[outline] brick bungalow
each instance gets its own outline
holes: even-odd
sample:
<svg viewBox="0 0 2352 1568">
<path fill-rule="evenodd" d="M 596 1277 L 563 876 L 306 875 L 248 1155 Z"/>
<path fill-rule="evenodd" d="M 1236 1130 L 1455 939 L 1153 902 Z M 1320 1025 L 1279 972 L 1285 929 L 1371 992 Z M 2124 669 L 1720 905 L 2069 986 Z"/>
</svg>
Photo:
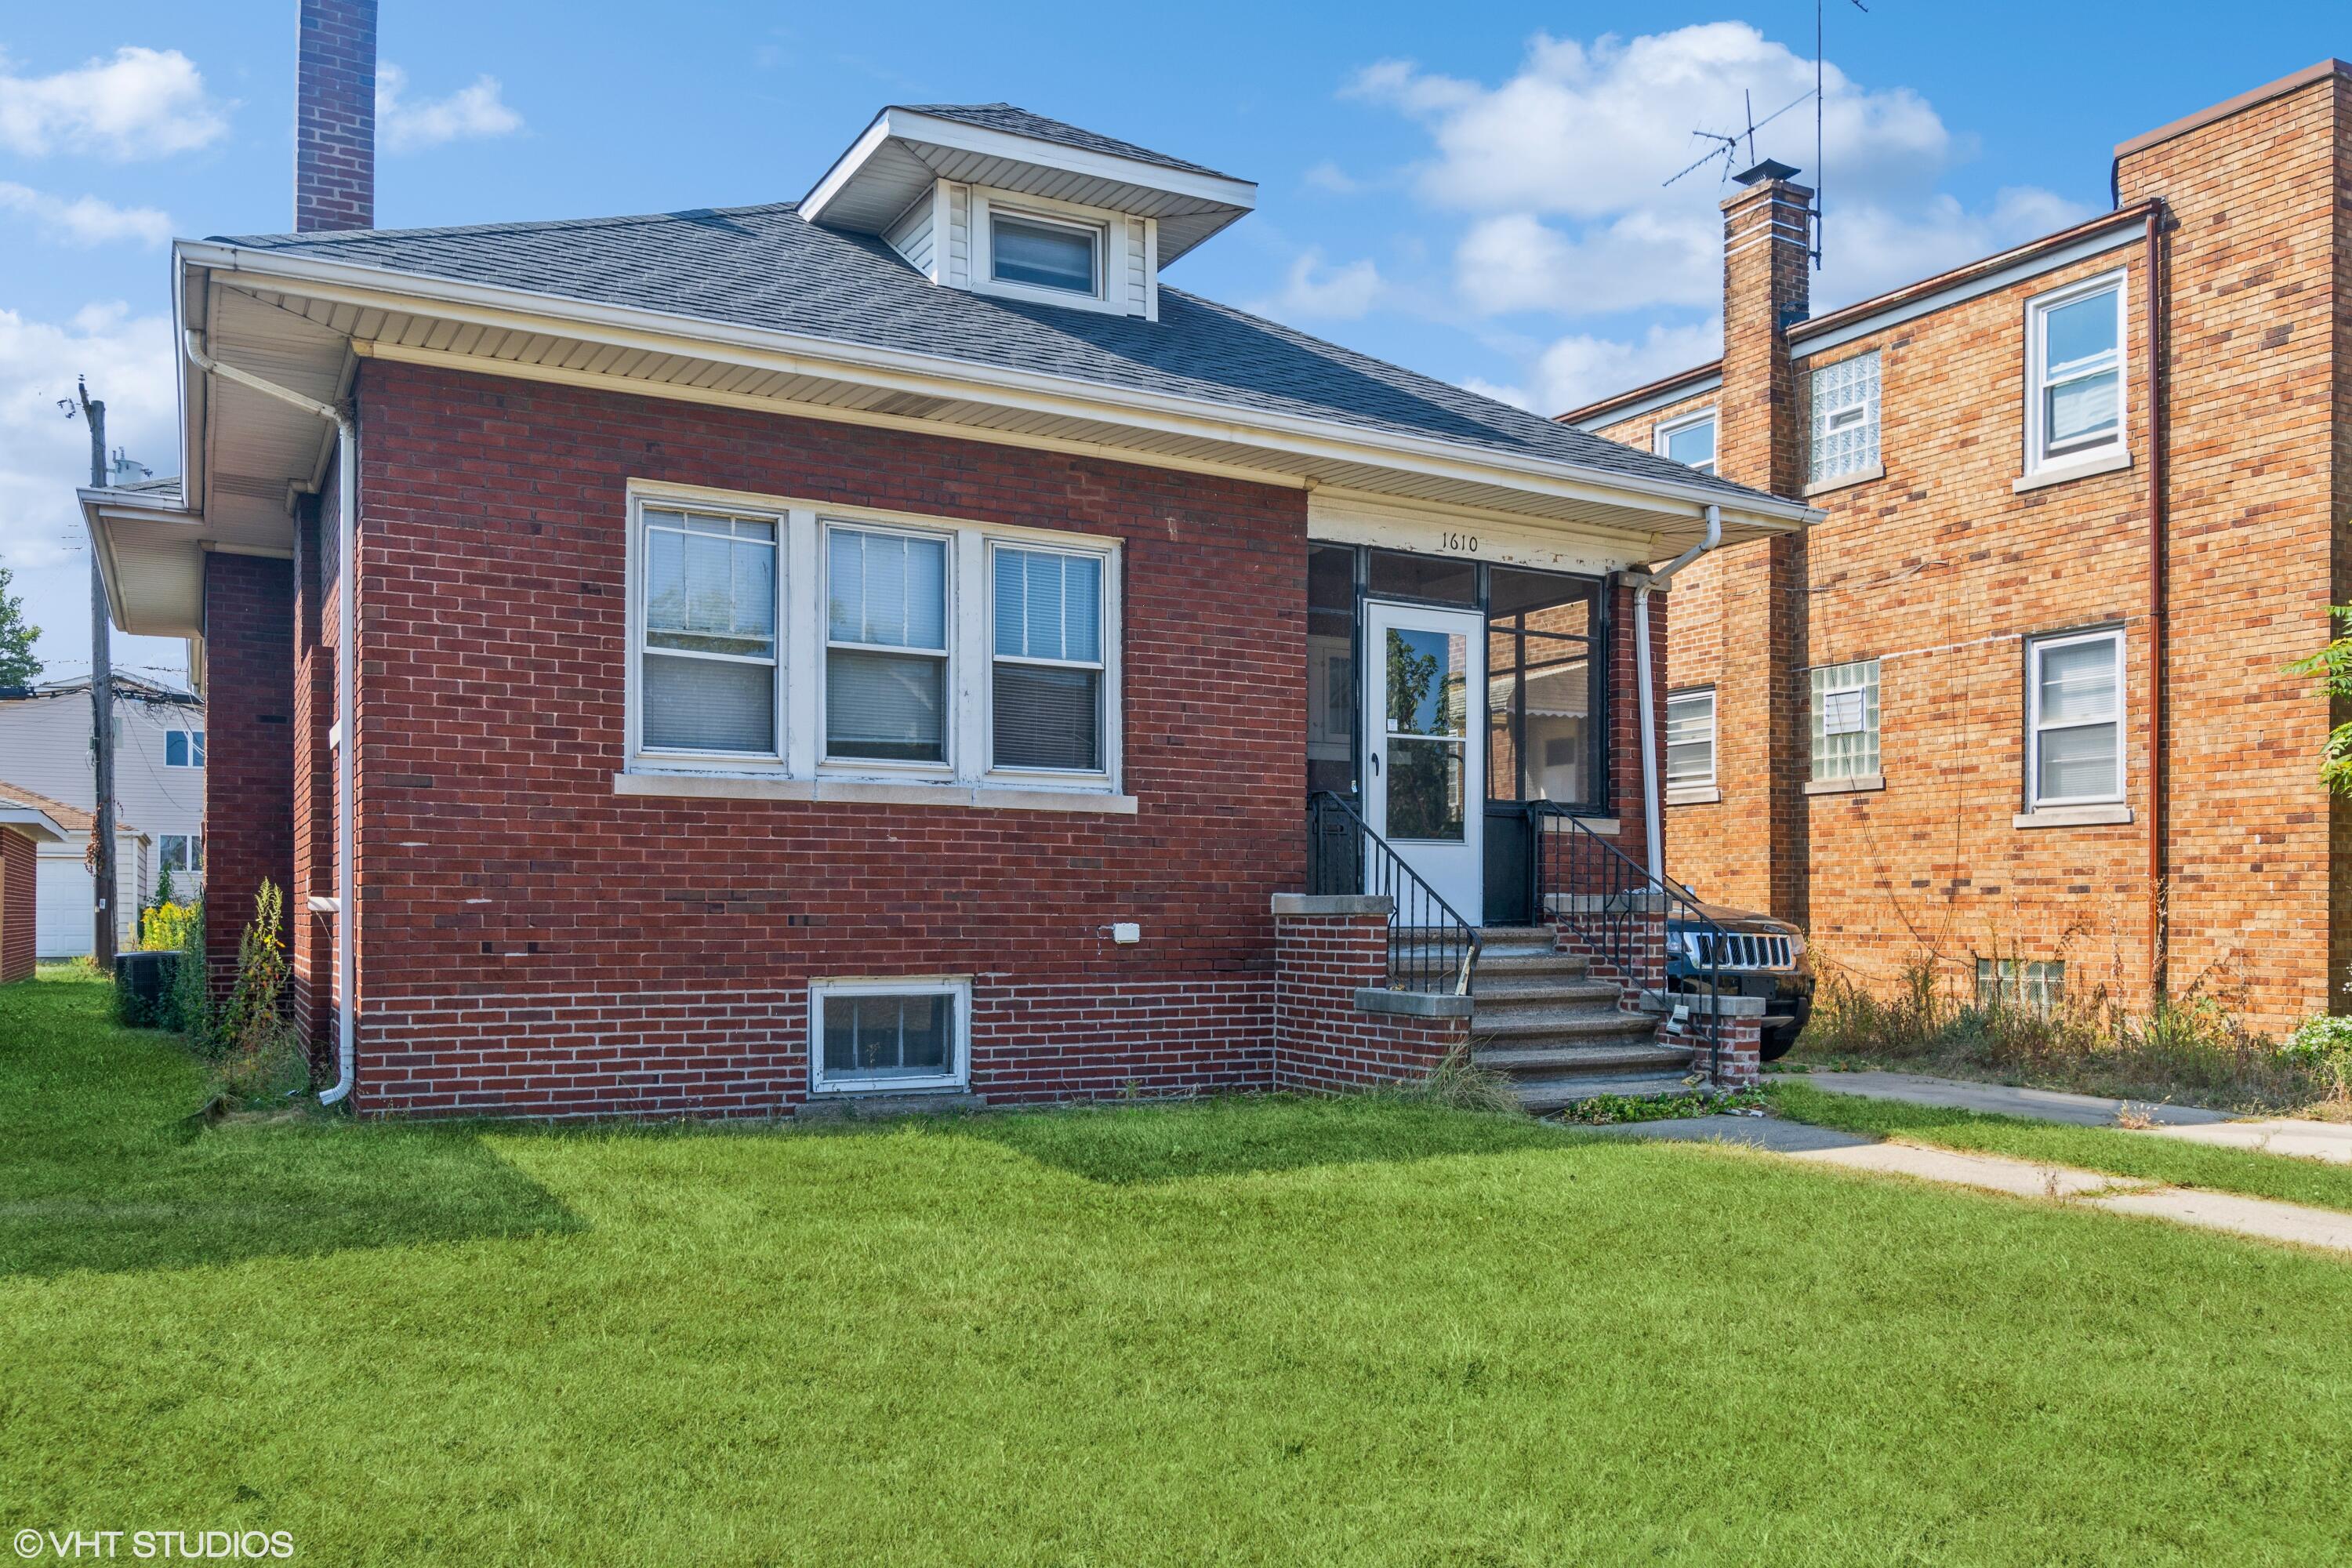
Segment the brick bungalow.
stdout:
<svg viewBox="0 0 2352 1568">
<path fill-rule="evenodd" d="M 2137 1010 L 2158 990 L 2220 996 L 2254 1026 L 2275 1030 L 2352 1002 L 2352 808 L 2320 787 L 2316 762 L 2338 712 L 2287 664 L 2326 640 L 2329 607 L 2352 596 L 2352 68 L 2331 59 L 2118 145 L 2111 213 L 1877 298 L 1814 316 L 1807 296 L 1811 192 L 1770 163 L 1727 202 L 1724 358 L 1562 416 L 1567 423 L 1817 505 L 1824 520 L 1803 532 L 1723 550 L 1678 579 L 1671 645 L 1667 836 L 1676 870 L 1711 896 L 1770 910 L 1808 928 L 1818 958 L 1883 988 L 1924 957 L 1958 994 L 2105 995 Z"/>
<path fill-rule="evenodd" d="M 1525 970 L 1531 1018 L 1581 1007 L 1549 1064 L 1672 1082 L 1693 1057 L 1626 1001 L 1655 976 L 1556 953 L 1531 870 L 1538 836 L 1575 833 L 1643 855 L 1660 706 L 1641 712 L 1634 607 L 1646 563 L 1801 527 L 1807 509 L 1315 340 L 1160 283 L 1160 270 L 1250 211 L 1250 183 L 1003 105 L 887 107 L 795 203 L 614 218 L 399 231 L 372 229 L 373 5 L 304 0 L 295 232 L 178 243 L 172 282 L 184 337 L 183 494 L 83 493 L 121 626 L 194 639 L 209 714 L 207 942 L 221 982 L 260 879 L 288 886 L 298 1015 L 335 1088 L 365 1113 L 772 1114 L 844 1096 L 921 1092 L 1005 1101 L 1376 1079 L 1417 1071 L 1467 1031 L 1472 961 Z M 1309 796 L 1346 852 L 1309 879 Z"/>
</svg>

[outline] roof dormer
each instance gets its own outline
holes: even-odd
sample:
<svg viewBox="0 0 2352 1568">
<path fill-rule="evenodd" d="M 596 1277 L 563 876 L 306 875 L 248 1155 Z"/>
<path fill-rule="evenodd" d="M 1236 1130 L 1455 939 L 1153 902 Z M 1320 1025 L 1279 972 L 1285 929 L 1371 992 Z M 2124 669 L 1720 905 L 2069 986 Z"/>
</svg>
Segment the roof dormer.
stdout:
<svg viewBox="0 0 2352 1568">
<path fill-rule="evenodd" d="M 877 235 L 934 282 L 979 293 L 1157 320 L 1159 269 L 1247 213 L 1255 205 L 1255 184 L 997 102 L 985 105 L 892 106 L 885 110 L 800 204 L 803 217 L 837 229 Z"/>
</svg>

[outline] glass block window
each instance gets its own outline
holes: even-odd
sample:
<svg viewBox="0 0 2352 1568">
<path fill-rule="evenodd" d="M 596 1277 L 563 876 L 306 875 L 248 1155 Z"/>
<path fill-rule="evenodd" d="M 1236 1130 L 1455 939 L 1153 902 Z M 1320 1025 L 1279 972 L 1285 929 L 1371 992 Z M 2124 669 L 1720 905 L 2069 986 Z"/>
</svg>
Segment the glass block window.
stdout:
<svg viewBox="0 0 2352 1568">
<path fill-rule="evenodd" d="M 1811 778 L 1825 781 L 1868 777 L 1880 772 L 1879 661 L 1873 659 L 1812 668 L 1811 675 Z"/>
<path fill-rule="evenodd" d="M 1979 1007 L 2013 1006 L 2047 1014 L 2063 1000 L 2064 962 L 1979 958 L 1976 964 L 1977 1000 Z"/>
<path fill-rule="evenodd" d="M 1880 464 L 1880 364 L 1875 351 L 1814 369 L 1811 378 L 1811 477 L 1813 483 L 1820 483 L 1870 470 Z"/>
</svg>

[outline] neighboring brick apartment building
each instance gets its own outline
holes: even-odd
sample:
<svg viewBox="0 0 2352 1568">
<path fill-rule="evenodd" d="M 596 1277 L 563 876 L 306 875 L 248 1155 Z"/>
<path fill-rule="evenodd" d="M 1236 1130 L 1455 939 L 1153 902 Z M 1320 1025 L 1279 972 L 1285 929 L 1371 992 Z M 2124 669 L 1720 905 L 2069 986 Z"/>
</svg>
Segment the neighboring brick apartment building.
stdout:
<svg viewBox="0 0 2352 1568">
<path fill-rule="evenodd" d="M 1342 791 L 1476 921 L 1491 912 L 1481 847 L 1529 826 L 1538 800 L 1638 846 L 1646 833 L 1642 721 L 1633 677 L 1631 574 L 1705 538 L 1711 515 L 1735 541 L 1801 527 L 1805 508 L 1538 418 L 1160 285 L 1159 269 L 1249 212 L 1248 183 L 1002 105 L 889 107 L 800 203 L 576 222 L 376 231 L 367 170 L 374 8 L 362 0 L 304 0 L 296 233 L 178 244 L 185 495 L 83 492 L 120 625 L 196 639 L 209 718 L 208 942 L 222 980 L 259 879 L 288 884 L 299 1019 L 366 1111 L 776 1113 L 821 1096 L 923 1089 L 1007 1100 L 1351 1080 L 1412 1071 L 1463 1029 L 1455 996 L 1398 1005 L 1382 994 L 1386 923 L 1360 892 L 1307 898 L 1307 791 Z M 1277 951 L 1365 1019 L 1344 1059 L 1303 1025 L 1277 1052 Z M 1424 698 L 1406 710 L 1363 696 L 1381 630 L 1412 647 Z"/>
<path fill-rule="evenodd" d="M 1693 565 L 1674 588 L 1667 819 L 1674 868 L 1708 896 L 1779 911 L 1808 927 L 1818 957 L 1883 987 L 1930 953 L 1958 992 L 2005 984 L 2035 999 L 2053 986 L 2144 1006 L 2153 981 L 2225 998 L 2266 1029 L 2346 1006 L 2352 935 L 2347 808 L 2316 780 L 2330 702 L 2284 667 L 2328 637 L 2327 605 L 2352 598 L 2352 68 L 2332 59 L 2118 146 L 2112 213 L 1876 299 L 1808 316 L 1809 192 L 1769 164 L 1726 203 L 1725 357 L 1561 417 L 1820 507 L 1825 519 L 1801 535 L 1739 546 Z"/>
</svg>

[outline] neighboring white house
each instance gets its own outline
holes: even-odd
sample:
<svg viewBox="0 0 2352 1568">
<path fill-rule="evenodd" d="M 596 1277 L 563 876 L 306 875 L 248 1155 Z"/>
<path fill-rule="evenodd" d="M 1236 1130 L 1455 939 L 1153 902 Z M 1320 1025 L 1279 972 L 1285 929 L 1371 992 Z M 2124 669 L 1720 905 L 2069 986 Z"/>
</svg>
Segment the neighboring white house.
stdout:
<svg viewBox="0 0 2352 1568">
<path fill-rule="evenodd" d="M 163 868 L 170 868 L 175 892 L 184 894 L 201 888 L 203 857 L 205 719 L 200 699 L 134 679 L 115 677 L 115 796 L 119 817 L 117 860 L 119 896 L 113 900 L 119 942 L 128 948 L 136 938 L 136 910 L 148 900 Z M 0 779 L 88 812 L 96 806 L 87 678 L 50 683 L 0 697 Z M 77 956 L 90 952 L 92 893 L 85 841 L 42 845 L 38 863 L 37 951 L 43 958 Z"/>
</svg>

